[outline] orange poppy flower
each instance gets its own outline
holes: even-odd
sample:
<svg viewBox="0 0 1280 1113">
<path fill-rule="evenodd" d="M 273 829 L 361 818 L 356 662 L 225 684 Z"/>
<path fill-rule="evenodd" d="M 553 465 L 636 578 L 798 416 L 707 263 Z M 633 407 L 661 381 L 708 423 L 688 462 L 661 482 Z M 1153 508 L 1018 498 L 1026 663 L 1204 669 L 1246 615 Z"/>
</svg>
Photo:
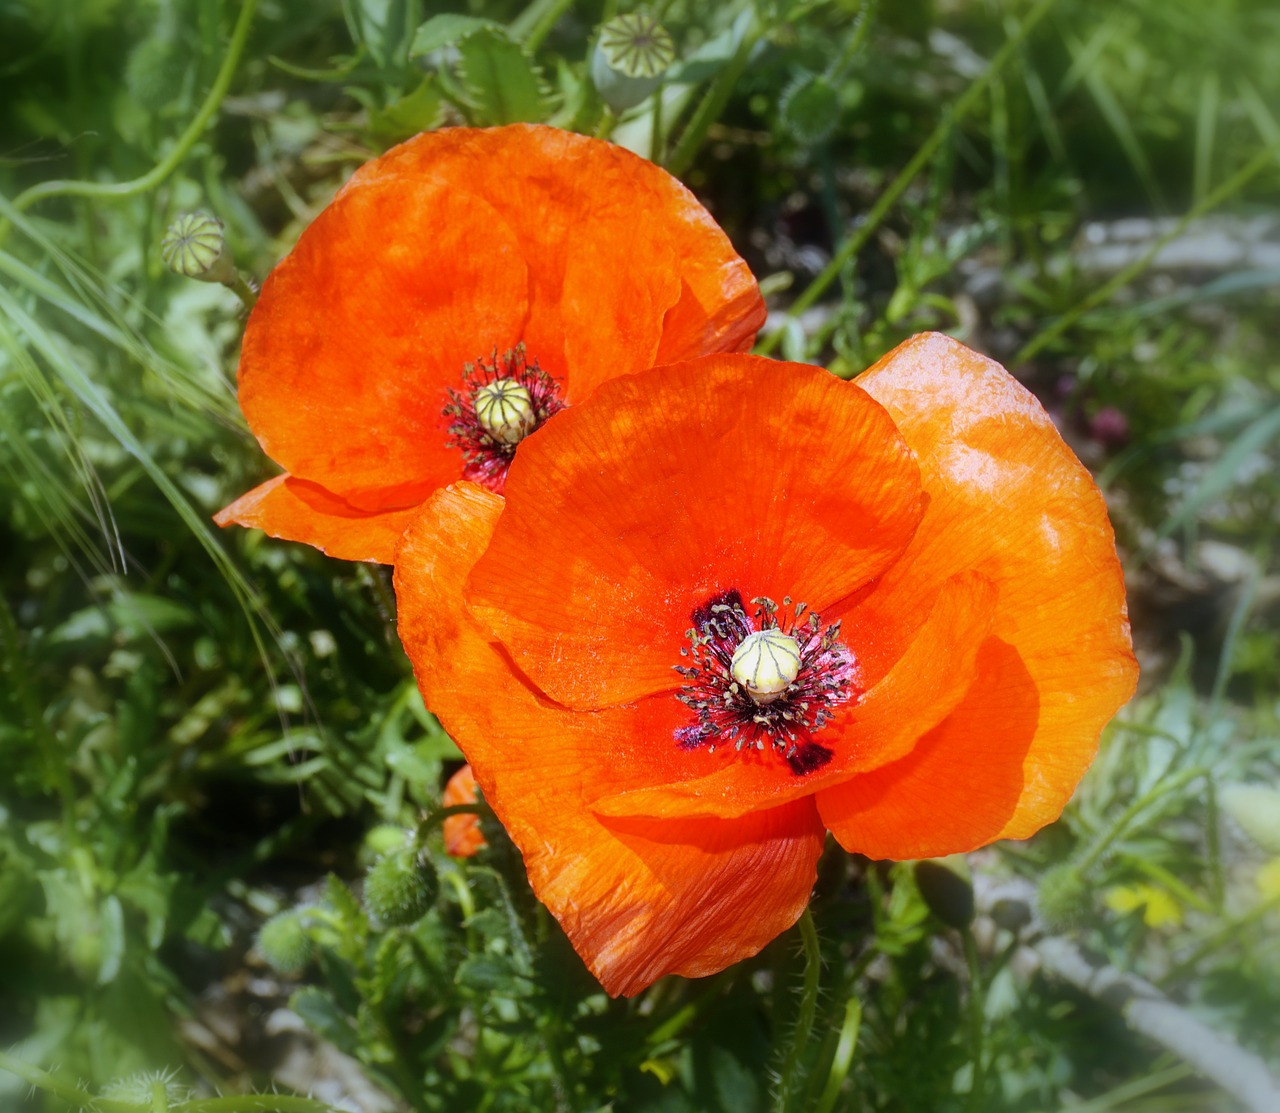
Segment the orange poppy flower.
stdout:
<svg viewBox="0 0 1280 1113">
<path fill-rule="evenodd" d="M 359 169 L 268 278 L 247 324 L 239 370 L 240 404 L 263 449 L 287 471 L 243 496 L 215 517 L 316 546 L 333 556 L 390 563 L 399 536 L 429 493 L 462 477 L 500 491 L 517 443 L 565 405 L 574 405 L 611 377 L 702 354 L 746 350 L 765 316 L 756 282 L 719 227 L 686 188 L 660 168 L 614 145 L 544 126 L 516 125 L 486 130 L 455 128 L 418 136 Z"/>
<path fill-rule="evenodd" d="M 474 814 L 458 814 L 445 817 L 442 826 L 445 851 L 452 856 L 462 858 L 472 857 L 487 844 L 481 830 L 478 817 Z M 476 803 L 478 798 L 475 776 L 470 764 L 465 764 L 449 778 L 442 795 L 441 803 L 445 807 Z"/>
<path fill-rule="evenodd" d="M 663 974 L 707 975 L 755 952 L 796 920 L 808 899 L 827 830 L 850 852 L 900 860 L 965 852 L 1000 838 L 1023 838 L 1057 817 L 1093 756 L 1101 728 L 1132 693 L 1136 680 L 1121 573 L 1102 496 L 1034 398 L 999 366 L 945 336 L 919 335 L 849 384 L 817 368 L 744 356 L 712 356 L 611 382 L 528 444 L 510 472 L 505 502 L 466 482 L 437 492 L 402 541 L 396 565 L 400 631 L 427 702 L 470 759 L 486 799 L 522 851 L 533 887 L 610 994 L 634 994 Z"/>
</svg>

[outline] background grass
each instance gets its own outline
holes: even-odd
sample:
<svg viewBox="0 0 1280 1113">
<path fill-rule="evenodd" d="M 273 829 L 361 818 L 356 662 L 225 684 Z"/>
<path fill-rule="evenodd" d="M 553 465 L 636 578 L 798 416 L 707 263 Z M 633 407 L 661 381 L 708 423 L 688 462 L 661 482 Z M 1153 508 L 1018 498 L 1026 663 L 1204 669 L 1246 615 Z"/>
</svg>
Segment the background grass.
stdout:
<svg viewBox="0 0 1280 1113">
<path fill-rule="evenodd" d="M 0 1108 L 224 1108 L 213 1093 L 290 1088 L 370 1109 L 867 1110 L 1227 1110 L 1245 1108 L 1190 1059 L 1126 1024 L 1126 1009 L 1071 984 L 1036 948 L 1037 930 L 1085 949 L 1092 963 L 1143 977 L 1192 1018 L 1259 1061 L 1280 1062 L 1280 797 L 1239 792 L 1238 783 L 1280 790 L 1280 571 L 1276 562 L 1280 272 L 1280 12 L 1266 0 L 937 0 L 773 0 L 655 4 L 678 52 L 659 94 L 619 116 L 604 105 L 586 73 L 597 26 L 631 4 L 551 1 L 426 5 L 408 0 L 13 0 L 0 13 L 0 679 Z M 395 637 L 387 575 L 247 532 L 216 534 L 209 515 L 267 473 L 235 406 L 233 374 L 243 315 L 235 294 L 166 272 L 158 241 L 171 218 L 194 207 L 219 215 L 242 270 L 260 280 L 356 164 L 422 128 L 538 118 L 622 141 L 680 172 L 719 218 L 766 287 L 774 310 L 760 347 L 852 376 L 913 331 L 941 328 L 1003 361 L 1037 392 L 1107 491 L 1125 560 L 1144 681 L 1063 820 L 1036 839 L 970 856 L 979 917 L 960 916 L 969 886 L 947 872 L 827 855 L 814 902 L 815 937 L 779 939 L 757 959 L 702 982 L 667 979 L 631 1003 L 606 1000 L 528 891 L 515 851 L 491 825 L 489 854 L 464 865 L 445 858 L 430 813 L 459 754 L 422 706 Z M 372 921 L 355 894 L 365 867 L 410 829 L 419 830 L 442 881 L 429 913 L 407 926 Z M 1037 922 L 1024 926 L 1000 886 L 1039 887 Z M 233 1108 L 319 1108 L 300 1097 Z M 275 916 L 274 950 L 253 940 Z"/>
</svg>

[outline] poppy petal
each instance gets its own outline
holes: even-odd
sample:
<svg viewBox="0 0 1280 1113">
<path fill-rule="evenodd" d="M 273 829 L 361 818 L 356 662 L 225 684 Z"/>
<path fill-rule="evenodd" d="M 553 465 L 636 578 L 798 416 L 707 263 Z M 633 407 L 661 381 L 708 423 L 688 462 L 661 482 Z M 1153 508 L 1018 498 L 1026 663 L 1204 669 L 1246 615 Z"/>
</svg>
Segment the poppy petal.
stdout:
<svg viewBox="0 0 1280 1113">
<path fill-rule="evenodd" d="M 753 275 L 721 229 L 687 188 L 659 167 L 623 148 L 552 127 L 519 124 L 493 129 L 452 128 L 416 137 L 357 171 L 351 181 L 356 185 L 393 176 L 433 177 L 463 184 L 504 216 L 530 266 L 530 312 L 524 337 L 529 352 L 550 374 L 565 378 L 570 401 L 584 400 L 602 380 L 654 365 L 714 352 L 746 350 L 764 319 L 765 307 Z"/>
<path fill-rule="evenodd" d="M 560 922 L 576 950 L 611 995 L 633 995 L 665 973 L 705 976 L 753 954 L 798 919 L 814 882 L 825 835 L 812 800 L 803 800 L 736 820 L 707 819 L 674 825 L 642 819 L 601 821 L 586 805 L 585 793 L 599 791 L 594 780 L 634 776 L 646 756 L 634 741 L 645 736 L 644 710 L 632 707 L 587 714 L 571 712 L 545 699 L 514 670 L 502 648 L 489 640 L 458 603 L 466 575 L 489 541 L 503 500 L 464 482 L 435 493 L 402 539 L 395 566 L 400 632 L 427 703 L 468 756 L 485 797 L 522 852 L 533 889 Z"/>
<path fill-rule="evenodd" d="M 305 231 L 293 251 L 267 278 L 246 329 L 239 371 L 239 402 L 265 451 L 291 474 L 318 484 L 363 510 L 403 509 L 420 502 L 427 492 L 461 476 L 462 455 L 447 443 L 447 389 L 459 384 L 465 364 L 518 343 L 528 312 L 528 273 L 516 238 L 497 211 L 466 189 L 432 180 L 391 179 L 346 189 Z"/>
<path fill-rule="evenodd" d="M 416 513 L 416 508 L 378 513 L 358 509 L 319 486 L 287 475 L 277 476 L 246 493 L 215 515 L 214 522 L 223 527 L 233 524 L 262 530 L 270 536 L 310 544 L 334 558 L 392 564 L 397 543 Z"/>
<path fill-rule="evenodd" d="M 799 777 L 772 754 L 757 759 L 731 751 L 724 754 L 719 769 L 702 776 L 613 793 L 592 802 L 593 811 L 606 816 L 716 816 L 731 818 L 794 800 L 899 759 L 954 709 L 969 690 L 975 676 L 977 652 L 991 623 L 995 602 L 993 585 L 981 577 L 964 574 L 945 584 L 928 618 L 905 653 L 889 672 L 846 711 L 839 711 L 815 738 L 835 753 L 829 762 L 814 772 Z"/>
<path fill-rule="evenodd" d="M 925 601 L 955 572 L 973 568 L 996 583 L 999 595 L 992 633 L 1015 650 L 1038 694 L 1038 723 L 1023 757 L 1024 781 L 1017 804 L 999 833 L 1001 837 L 1025 837 L 1056 817 L 1094 756 L 1101 728 L 1134 691 L 1138 670 L 1132 652 L 1122 576 L 1103 497 L 1034 397 L 999 365 L 943 335 L 925 334 L 904 342 L 856 381 L 885 406 L 921 461 L 922 480 L 930 501 L 922 523 L 906 552 L 849 614 L 845 628 L 852 643 L 865 633 L 881 660 L 868 662 L 872 672 L 895 659 Z"/>
<path fill-rule="evenodd" d="M 695 609 L 732 587 L 744 596 L 802 600 L 819 612 L 882 573 L 907 544 L 923 511 L 915 461 L 881 408 L 859 389 L 818 368 L 742 355 L 708 357 L 603 383 L 587 403 L 567 410 L 524 442 L 507 479 L 508 502 L 488 550 L 475 566 L 467 595 L 473 612 L 547 695 L 569 706 L 595 709 L 679 687 L 675 666 Z M 561 667 L 563 661 L 591 662 L 591 668 Z"/>
<path fill-rule="evenodd" d="M 1015 648 L 997 638 L 988 638 L 979 656 L 978 675 L 964 701 L 903 759 L 820 792 L 816 799 L 824 822 L 845 849 L 876 859 L 920 859 L 970 851 L 1001 837 L 1018 810 L 1026 778 L 1024 765 L 1037 733 L 1040 705 L 1036 684 Z M 1068 758 L 1067 776 L 1075 773 Z M 1042 814 L 1041 824 L 1055 817 Z"/>
<path fill-rule="evenodd" d="M 478 816 L 471 812 L 447 816 L 442 823 L 442 834 L 446 853 L 452 856 L 462 858 L 472 857 L 487 844 L 481 829 Z M 445 808 L 477 803 L 477 788 L 473 770 L 470 764 L 466 764 L 451 776 L 442 793 L 441 804 Z"/>
</svg>

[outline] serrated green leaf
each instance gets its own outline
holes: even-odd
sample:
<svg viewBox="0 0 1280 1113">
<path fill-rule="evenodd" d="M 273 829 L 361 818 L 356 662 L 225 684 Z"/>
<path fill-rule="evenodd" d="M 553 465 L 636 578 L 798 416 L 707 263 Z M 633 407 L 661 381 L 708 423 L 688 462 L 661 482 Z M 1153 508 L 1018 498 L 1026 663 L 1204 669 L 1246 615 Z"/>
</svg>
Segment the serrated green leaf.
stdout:
<svg viewBox="0 0 1280 1113">
<path fill-rule="evenodd" d="M 521 122 L 537 122 L 546 118 L 548 107 L 539 76 L 531 60 L 519 45 L 493 31 L 483 30 L 468 36 L 460 45 L 459 75 L 466 93 L 467 103 L 478 123 L 493 125 Z"/>
<path fill-rule="evenodd" d="M 449 45 L 454 45 L 477 31 L 492 31 L 501 33 L 503 26 L 494 20 L 462 14 L 447 13 L 434 16 L 423 23 L 417 30 L 410 48 L 410 57 L 417 57 Z"/>
<path fill-rule="evenodd" d="M 329 874 L 326 880 L 326 898 L 337 916 L 342 920 L 346 929 L 352 933 L 363 933 L 367 928 L 367 921 L 361 906 L 348 886 L 334 874 Z"/>
</svg>

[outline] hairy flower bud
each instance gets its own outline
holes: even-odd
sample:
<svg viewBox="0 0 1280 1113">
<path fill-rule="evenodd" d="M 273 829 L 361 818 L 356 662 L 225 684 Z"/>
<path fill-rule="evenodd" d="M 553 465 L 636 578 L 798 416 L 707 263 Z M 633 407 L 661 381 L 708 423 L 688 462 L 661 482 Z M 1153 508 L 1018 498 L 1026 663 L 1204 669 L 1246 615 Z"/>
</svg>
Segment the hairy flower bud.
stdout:
<svg viewBox="0 0 1280 1113">
<path fill-rule="evenodd" d="M 422 917 L 435 901 L 438 890 L 438 878 L 434 867 L 410 850 L 406 849 L 384 856 L 370 870 L 365 880 L 364 899 L 369 912 L 385 926 L 402 926 L 414 923 Z"/>
<path fill-rule="evenodd" d="M 289 909 L 266 920 L 258 931 L 257 946 L 267 963 L 276 971 L 283 974 L 299 973 L 307 964 L 312 954 L 312 943 L 304 924 L 302 911 L 298 909 Z"/>
<path fill-rule="evenodd" d="M 1041 880 L 1037 895 L 1037 904 L 1041 917 L 1050 931 L 1068 931 L 1079 927 L 1086 919 L 1091 907 L 1091 901 L 1089 887 L 1077 867 L 1069 862 L 1054 867 L 1047 871 Z"/>
</svg>

